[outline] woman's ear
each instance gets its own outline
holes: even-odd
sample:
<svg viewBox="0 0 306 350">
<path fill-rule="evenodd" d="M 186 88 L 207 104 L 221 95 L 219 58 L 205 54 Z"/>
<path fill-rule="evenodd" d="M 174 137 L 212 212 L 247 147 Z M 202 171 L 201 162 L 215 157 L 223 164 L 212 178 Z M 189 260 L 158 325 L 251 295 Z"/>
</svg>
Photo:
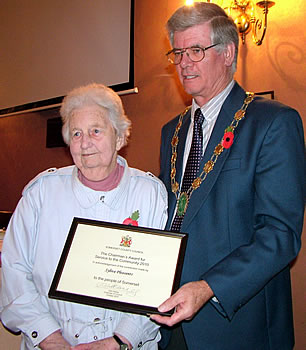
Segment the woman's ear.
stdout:
<svg viewBox="0 0 306 350">
<path fill-rule="evenodd" d="M 116 145 L 116 151 L 118 151 L 124 146 L 125 142 L 125 137 L 123 136 L 117 136 Z"/>
</svg>

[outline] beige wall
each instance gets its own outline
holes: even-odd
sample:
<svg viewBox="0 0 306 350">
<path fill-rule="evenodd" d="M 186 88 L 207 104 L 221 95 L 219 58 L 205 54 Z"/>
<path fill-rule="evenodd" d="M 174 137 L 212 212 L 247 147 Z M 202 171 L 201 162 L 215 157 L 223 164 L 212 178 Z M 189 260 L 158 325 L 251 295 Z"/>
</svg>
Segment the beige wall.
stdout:
<svg viewBox="0 0 306 350">
<path fill-rule="evenodd" d="M 178 113 L 190 102 L 190 98 L 184 94 L 178 83 L 172 67 L 168 66 L 165 54 L 169 47 L 164 28 L 164 23 L 175 8 L 183 4 L 184 0 L 135 0 L 135 84 L 139 89 L 139 93 L 122 97 L 127 112 L 133 123 L 132 133 L 129 145 L 123 152 L 130 165 L 159 174 L 159 156 L 160 132 L 162 125 Z M 246 90 L 257 91 L 274 90 L 276 99 L 297 109 L 301 115 L 306 126 L 306 78 L 305 21 L 306 5 L 305 0 L 296 0 L 292 10 L 292 3 L 284 0 L 276 0 L 276 4 L 269 12 L 269 23 L 267 35 L 262 46 L 256 47 L 252 42 L 249 34 L 245 47 L 241 45 L 236 78 Z M 65 148 L 45 149 L 46 119 L 57 115 L 56 109 L 10 117 L 0 119 L 0 210 L 13 210 L 23 187 L 28 181 L 40 171 L 49 167 L 71 164 L 71 158 Z M 304 247 L 292 268 L 292 276 L 294 311 L 296 338 L 296 350 L 306 349 L 306 328 L 305 324 L 306 306 L 306 282 L 305 277 L 306 255 Z M 303 238 L 305 247 L 305 231 Z"/>
</svg>

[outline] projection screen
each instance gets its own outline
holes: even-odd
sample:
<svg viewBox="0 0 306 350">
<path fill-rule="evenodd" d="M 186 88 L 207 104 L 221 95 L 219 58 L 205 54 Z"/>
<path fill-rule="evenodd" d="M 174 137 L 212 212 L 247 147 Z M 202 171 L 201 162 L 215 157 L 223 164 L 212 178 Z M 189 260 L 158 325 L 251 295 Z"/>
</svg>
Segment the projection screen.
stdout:
<svg viewBox="0 0 306 350">
<path fill-rule="evenodd" d="M 46 108 L 59 104 L 68 91 L 75 87 L 93 82 L 102 83 L 111 87 L 118 92 L 134 88 L 134 45 L 133 41 L 134 31 L 134 0 L 28 0 L 24 1 L 16 0 L 1 0 L 0 7 L 0 117 L 29 110 Z"/>
</svg>

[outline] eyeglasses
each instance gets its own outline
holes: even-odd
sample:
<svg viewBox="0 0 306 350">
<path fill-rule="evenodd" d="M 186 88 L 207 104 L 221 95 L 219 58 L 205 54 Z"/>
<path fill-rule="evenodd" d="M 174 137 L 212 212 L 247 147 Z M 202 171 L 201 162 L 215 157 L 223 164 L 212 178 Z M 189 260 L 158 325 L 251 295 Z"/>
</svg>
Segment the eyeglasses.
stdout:
<svg viewBox="0 0 306 350">
<path fill-rule="evenodd" d="M 186 54 L 191 61 L 194 62 L 198 62 L 204 59 L 205 57 L 205 51 L 216 46 L 220 44 L 218 43 L 217 43 L 204 48 L 203 48 L 199 46 L 193 46 L 185 48 L 177 49 L 175 48 L 169 51 L 166 55 L 168 59 L 172 64 L 176 65 L 180 64 L 184 53 L 186 52 Z"/>
</svg>

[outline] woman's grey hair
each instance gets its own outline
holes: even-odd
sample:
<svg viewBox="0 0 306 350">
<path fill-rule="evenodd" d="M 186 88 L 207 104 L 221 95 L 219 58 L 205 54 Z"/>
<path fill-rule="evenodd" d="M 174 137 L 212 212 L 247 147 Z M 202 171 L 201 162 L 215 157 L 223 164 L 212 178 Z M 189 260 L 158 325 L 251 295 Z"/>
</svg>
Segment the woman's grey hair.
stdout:
<svg viewBox="0 0 306 350">
<path fill-rule="evenodd" d="M 125 114 L 121 99 L 113 90 L 102 84 L 93 83 L 88 85 L 79 87 L 72 90 L 63 100 L 60 110 L 60 114 L 62 118 L 62 132 L 63 138 L 68 146 L 70 143 L 70 130 L 69 126 L 71 117 L 74 111 L 83 107 L 93 106 L 95 105 L 107 111 L 109 119 L 115 130 L 117 135 L 124 139 L 124 146 L 127 142 L 127 140 L 130 133 L 131 122 Z"/>
<path fill-rule="evenodd" d="M 211 29 L 211 44 L 219 43 L 221 44 L 215 47 L 216 51 L 220 53 L 224 51 L 229 43 L 234 43 L 235 47 L 235 57 L 232 66 L 232 75 L 236 71 L 239 41 L 238 30 L 233 20 L 225 12 L 222 8 L 215 4 L 203 2 L 196 2 L 191 6 L 182 6 L 171 16 L 166 25 L 170 42 L 173 48 L 174 40 L 174 33 L 177 32 L 183 31 L 193 26 L 205 23 L 210 23 Z"/>
</svg>

